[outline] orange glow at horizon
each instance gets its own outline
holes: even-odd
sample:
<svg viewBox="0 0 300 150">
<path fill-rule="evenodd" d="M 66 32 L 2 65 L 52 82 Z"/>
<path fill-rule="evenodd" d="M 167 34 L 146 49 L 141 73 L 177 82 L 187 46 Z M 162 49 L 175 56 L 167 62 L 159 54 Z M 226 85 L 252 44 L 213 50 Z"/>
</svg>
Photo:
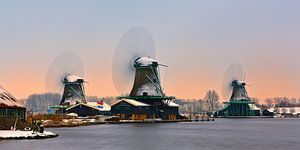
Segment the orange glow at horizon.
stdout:
<svg viewBox="0 0 300 150">
<path fill-rule="evenodd" d="M 220 101 L 225 101 L 221 95 L 222 71 L 220 71 L 220 75 L 216 74 L 212 75 L 208 72 L 204 72 L 200 74 L 194 73 L 188 73 L 168 74 L 166 84 L 164 90 L 167 95 L 174 96 L 181 99 L 202 99 L 205 95 L 208 90 L 216 90 L 220 97 Z M 258 97 L 262 103 L 264 99 L 270 97 L 283 97 L 283 96 L 299 98 L 297 89 L 296 84 L 285 84 L 290 82 L 285 81 L 283 75 L 277 74 L 277 76 L 274 75 L 270 77 L 270 74 L 259 74 L 255 77 L 255 73 L 251 73 L 246 80 L 250 85 L 246 87 L 250 97 Z M 45 89 L 44 77 L 39 75 L 37 71 L 32 71 L 32 72 L 22 69 L 18 71 L 23 73 L 9 74 L 6 75 L 9 76 L 8 80 L 1 80 L 1 85 L 8 90 L 19 99 L 25 98 L 31 94 L 48 92 Z M 85 84 L 86 95 L 103 97 L 108 96 L 119 96 L 119 93 L 115 89 L 112 81 L 111 72 L 104 73 L 86 74 L 86 79 L 89 83 Z M 23 74 L 20 76 L 16 75 L 18 74 Z M 276 81 L 276 84 L 273 82 Z"/>
<path fill-rule="evenodd" d="M 221 93 L 221 88 L 223 75 L 229 65 L 233 63 L 240 63 L 247 75 L 246 82 L 250 85 L 246 87 L 249 97 L 258 97 L 261 101 L 269 97 L 289 97 L 300 98 L 300 41 L 300 16 L 299 1 L 275 1 L 271 3 L 269 1 L 229 2 L 200 1 L 171 3 L 167 1 L 140 2 L 133 5 L 123 1 L 123 5 L 117 5 L 113 2 L 92 1 L 83 3 L 79 2 L 72 5 L 67 2 L 48 1 L 42 3 L 34 1 L 20 4 L 13 2 L 4 2 L 0 7 L 0 16 L 1 20 L 0 29 L 0 50 L 1 54 L 0 67 L 0 84 L 18 99 L 26 98 L 33 93 L 45 93 L 45 80 L 47 69 L 56 56 L 62 52 L 69 51 L 75 52 L 82 60 L 85 72 L 84 78 L 88 82 L 85 86 L 86 94 L 100 97 L 109 96 L 120 96 L 114 86 L 112 76 L 112 66 L 113 56 L 118 42 L 124 33 L 132 27 L 141 26 L 146 28 L 152 34 L 156 51 L 156 59 L 169 66 L 166 79 L 161 77 L 165 94 L 182 99 L 203 99 L 208 90 L 216 90 L 220 97 L 221 101 L 225 101 Z"/>
</svg>

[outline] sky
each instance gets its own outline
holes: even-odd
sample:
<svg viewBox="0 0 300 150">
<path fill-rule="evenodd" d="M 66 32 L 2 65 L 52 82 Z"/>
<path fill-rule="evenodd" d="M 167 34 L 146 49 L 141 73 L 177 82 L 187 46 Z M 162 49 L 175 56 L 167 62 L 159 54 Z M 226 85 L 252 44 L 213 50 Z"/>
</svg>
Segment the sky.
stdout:
<svg viewBox="0 0 300 150">
<path fill-rule="evenodd" d="M 249 96 L 264 99 L 268 97 L 286 96 L 300 98 L 300 0 L 253 0 L 249 1 L 239 0 L 218 0 L 214 1 L 188 0 L 184 1 L 180 0 L 167 1 L 155 0 L 150 1 L 132 0 L 86 0 L 53 0 L 49 1 L 29 0 L 10 1 L 0 1 L 0 84 L 18 98 L 25 98 L 31 94 L 45 92 L 45 79 L 48 67 L 56 56 L 65 51 L 73 51 L 81 57 L 85 72 L 85 78 L 90 83 L 86 85 L 86 95 L 105 96 L 119 96 L 114 86 L 112 76 L 112 60 L 118 41 L 127 30 L 133 27 L 140 26 L 144 27 L 150 31 L 154 39 L 156 50 L 156 58 L 161 62 L 168 65 L 168 71 L 163 85 L 166 94 L 179 98 L 196 99 L 203 98 L 208 90 L 216 90 L 221 96 L 222 80 L 224 74 L 229 65 L 236 62 L 241 64 L 247 76 L 246 81 L 252 86 L 247 86 Z"/>
</svg>

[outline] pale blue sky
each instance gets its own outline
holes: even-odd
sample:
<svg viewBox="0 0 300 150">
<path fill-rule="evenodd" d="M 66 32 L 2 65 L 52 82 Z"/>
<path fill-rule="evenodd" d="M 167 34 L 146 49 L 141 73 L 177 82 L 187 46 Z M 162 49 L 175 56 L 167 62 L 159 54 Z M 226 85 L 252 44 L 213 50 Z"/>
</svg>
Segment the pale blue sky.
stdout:
<svg viewBox="0 0 300 150">
<path fill-rule="evenodd" d="M 247 79 L 252 85 L 249 89 L 250 95 L 261 98 L 275 96 L 289 96 L 300 97 L 300 58 L 300 1 L 294 0 L 253 0 L 249 1 L 237 0 L 202 1 L 198 0 L 192 1 L 172 1 L 110 0 L 105 1 L 97 0 L 68 0 L 34 1 L 30 0 L 16 1 L 11 0 L 6 2 L 0 2 L 0 50 L 1 54 L 0 67 L 5 69 L 1 70 L 0 82 L 19 98 L 25 97 L 32 93 L 43 92 L 45 76 L 48 66 L 56 55 L 66 50 L 71 50 L 81 55 L 85 67 L 86 77 L 91 83 L 87 89 L 89 94 L 101 96 L 108 95 L 117 95 L 111 80 L 111 65 L 113 53 L 117 42 L 125 31 L 136 26 L 145 26 L 153 35 L 156 45 L 158 59 L 169 65 L 166 87 L 167 94 L 183 98 L 202 98 L 207 90 L 214 89 L 220 92 L 222 76 L 228 66 L 232 63 L 237 62 L 241 63 L 247 73 Z M 28 84 L 22 77 L 33 83 L 34 87 L 27 88 L 21 83 Z"/>
</svg>

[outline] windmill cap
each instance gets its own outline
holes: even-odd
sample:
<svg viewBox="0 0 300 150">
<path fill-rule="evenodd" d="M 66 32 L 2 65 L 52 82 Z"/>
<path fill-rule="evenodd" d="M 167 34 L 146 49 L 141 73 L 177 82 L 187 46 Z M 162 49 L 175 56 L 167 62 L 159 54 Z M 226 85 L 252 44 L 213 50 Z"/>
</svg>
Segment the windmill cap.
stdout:
<svg viewBox="0 0 300 150">
<path fill-rule="evenodd" d="M 234 84 L 240 85 L 244 85 L 247 84 L 243 81 L 239 80 L 235 80 L 231 83 Z"/>
<path fill-rule="evenodd" d="M 156 63 L 157 65 L 158 61 L 149 57 L 140 57 L 136 59 L 135 63 L 136 63 L 141 66 L 149 66 L 155 63 Z"/>
<path fill-rule="evenodd" d="M 70 74 L 68 76 L 67 74 L 64 78 L 64 81 L 69 82 L 83 81 L 84 79 L 81 77 L 76 75 Z"/>
</svg>

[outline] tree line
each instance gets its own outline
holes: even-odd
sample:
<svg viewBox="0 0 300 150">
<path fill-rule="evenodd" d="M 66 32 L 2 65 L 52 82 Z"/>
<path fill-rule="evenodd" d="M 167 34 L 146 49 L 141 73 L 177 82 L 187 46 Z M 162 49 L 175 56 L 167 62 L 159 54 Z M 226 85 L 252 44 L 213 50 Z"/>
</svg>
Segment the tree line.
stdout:
<svg viewBox="0 0 300 150">
<path fill-rule="evenodd" d="M 201 99 L 175 99 L 174 102 L 180 105 L 181 112 L 202 112 L 209 111 L 211 112 L 220 110 L 222 107 L 222 103 L 220 102 L 220 98 L 218 94 L 215 90 L 208 90 L 204 97 Z M 46 112 L 49 110 L 49 106 L 59 105 L 61 99 L 61 95 L 56 93 L 44 93 L 42 94 L 34 94 L 30 95 L 27 99 L 22 100 L 27 109 L 27 110 L 35 112 Z M 255 105 L 261 108 L 262 110 L 274 107 L 300 107 L 300 98 L 276 97 L 271 98 L 267 98 L 263 100 L 259 100 L 258 98 L 252 97 L 249 99 L 256 104 Z M 92 102 L 96 102 L 102 100 L 110 105 L 114 104 L 117 100 L 117 97 L 111 96 L 102 97 L 92 96 L 86 96 L 87 101 Z"/>
<path fill-rule="evenodd" d="M 220 101 L 220 99 L 218 93 L 214 90 L 208 90 L 203 99 L 179 99 L 174 102 L 176 102 L 180 104 L 180 108 L 181 112 L 185 113 L 196 112 L 204 112 L 208 111 L 211 112 L 220 110 L 223 106 L 223 105 Z M 258 107 L 262 110 L 271 108 L 276 107 L 300 107 L 300 98 L 296 98 L 280 97 L 267 98 L 263 100 L 261 100 L 255 97 L 250 97 L 249 99 Z"/>
</svg>

